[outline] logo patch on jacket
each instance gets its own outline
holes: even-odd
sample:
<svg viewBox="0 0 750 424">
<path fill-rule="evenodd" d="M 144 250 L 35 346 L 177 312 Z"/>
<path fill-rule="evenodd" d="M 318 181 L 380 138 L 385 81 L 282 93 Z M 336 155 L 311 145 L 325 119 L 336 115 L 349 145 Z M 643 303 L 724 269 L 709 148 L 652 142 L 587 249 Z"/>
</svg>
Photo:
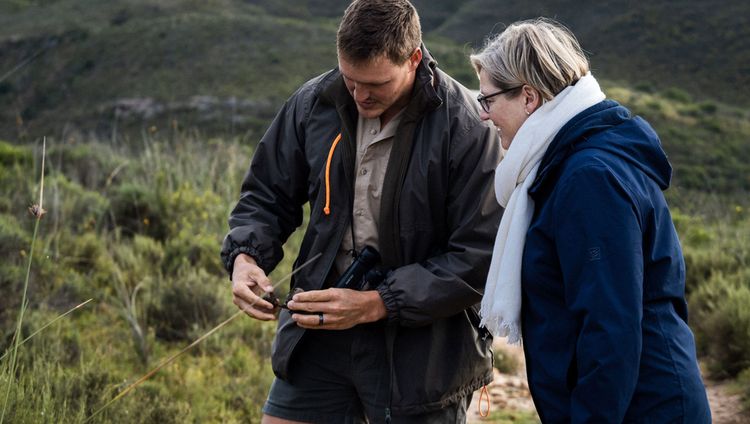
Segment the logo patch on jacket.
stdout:
<svg viewBox="0 0 750 424">
<path fill-rule="evenodd" d="M 601 248 L 599 247 L 589 247 L 587 251 L 587 261 L 589 262 L 601 260 L 602 255 Z"/>
</svg>

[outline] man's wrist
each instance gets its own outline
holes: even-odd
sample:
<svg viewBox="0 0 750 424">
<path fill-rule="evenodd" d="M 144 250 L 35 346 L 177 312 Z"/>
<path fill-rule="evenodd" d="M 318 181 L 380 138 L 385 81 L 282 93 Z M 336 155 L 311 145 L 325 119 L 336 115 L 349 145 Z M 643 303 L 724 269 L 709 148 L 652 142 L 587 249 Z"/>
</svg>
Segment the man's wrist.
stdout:
<svg viewBox="0 0 750 424">
<path fill-rule="evenodd" d="M 387 318 L 387 312 L 385 304 L 378 291 L 374 290 L 369 290 L 369 291 L 362 292 L 368 296 L 366 304 L 368 313 L 366 315 L 366 322 L 375 322 Z"/>
<path fill-rule="evenodd" d="M 257 266 L 257 262 L 255 258 L 245 253 L 240 253 L 235 257 L 234 262 L 234 266 L 237 266 L 239 260 L 240 261 L 251 264 Z"/>
</svg>

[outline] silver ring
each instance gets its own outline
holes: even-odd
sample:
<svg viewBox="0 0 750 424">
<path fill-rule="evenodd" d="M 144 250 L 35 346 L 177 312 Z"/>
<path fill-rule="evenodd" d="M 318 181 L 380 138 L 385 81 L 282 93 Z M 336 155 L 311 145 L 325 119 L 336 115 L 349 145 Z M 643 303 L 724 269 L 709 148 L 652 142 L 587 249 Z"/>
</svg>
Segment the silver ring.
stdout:
<svg viewBox="0 0 750 424">
<path fill-rule="evenodd" d="M 320 313 L 318 313 L 319 319 L 319 324 L 321 327 L 324 323 L 324 316 L 322 312 Z"/>
</svg>

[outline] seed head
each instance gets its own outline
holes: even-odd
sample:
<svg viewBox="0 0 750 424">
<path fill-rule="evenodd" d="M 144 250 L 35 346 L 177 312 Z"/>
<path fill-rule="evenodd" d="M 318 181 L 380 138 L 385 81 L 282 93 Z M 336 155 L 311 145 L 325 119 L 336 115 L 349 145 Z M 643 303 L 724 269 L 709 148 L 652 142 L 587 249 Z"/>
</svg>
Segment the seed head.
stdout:
<svg viewBox="0 0 750 424">
<path fill-rule="evenodd" d="M 38 219 L 42 219 L 41 218 L 47 211 L 37 204 L 32 204 L 28 209 L 29 213 Z"/>
</svg>

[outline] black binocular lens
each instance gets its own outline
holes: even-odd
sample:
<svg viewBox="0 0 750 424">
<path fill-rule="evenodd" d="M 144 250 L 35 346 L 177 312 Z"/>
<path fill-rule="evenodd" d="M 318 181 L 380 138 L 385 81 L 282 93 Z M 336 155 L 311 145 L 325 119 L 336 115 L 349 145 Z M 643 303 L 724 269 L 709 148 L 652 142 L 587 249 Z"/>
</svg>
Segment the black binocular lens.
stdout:
<svg viewBox="0 0 750 424">
<path fill-rule="evenodd" d="M 339 288 L 347 288 L 357 290 L 362 289 L 366 283 L 376 284 L 381 281 L 366 281 L 366 276 L 374 275 L 381 276 L 383 273 L 376 273 L 368 272 L 374 269 L 381 259 L 378 251 L 370 246 L 365 246 L 363 250 L 356 256 L 354 261 L 340 277 L 334 287 Z"/>
</svg>

